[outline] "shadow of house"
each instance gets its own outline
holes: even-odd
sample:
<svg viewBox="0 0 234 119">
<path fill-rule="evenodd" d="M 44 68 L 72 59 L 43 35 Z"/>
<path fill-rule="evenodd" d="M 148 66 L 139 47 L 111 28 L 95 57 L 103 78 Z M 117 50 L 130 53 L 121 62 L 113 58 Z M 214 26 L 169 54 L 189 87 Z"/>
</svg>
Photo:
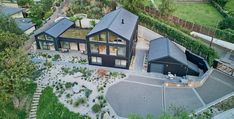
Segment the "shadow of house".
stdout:
<svg viewBox="0 0 234 119">
<path fill-rule="evenodd" d="M 179 76 L 193 75 L 198 76 L 200 71 L 199 70 L 198 66 L 193 63 L 187 59 L 186 55 L 181 49 L 168 39 L 164 37 L 162 37 L 151 41 L 150 43 L 148 57 L 148 67 L 147 71 L 150 72 L 155 72 L 160 73 L 167 74 L 170 72 Z"/>
</svg>

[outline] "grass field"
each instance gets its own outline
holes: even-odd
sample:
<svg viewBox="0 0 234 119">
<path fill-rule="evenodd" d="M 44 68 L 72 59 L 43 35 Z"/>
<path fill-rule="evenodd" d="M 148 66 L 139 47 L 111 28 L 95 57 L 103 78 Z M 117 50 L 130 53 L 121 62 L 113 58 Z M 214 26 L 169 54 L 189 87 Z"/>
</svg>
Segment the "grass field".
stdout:
<svg viewBox="0 0 234 119">
<path fill-rule="evenodd" d="M 40 98 L 38 111 L 37 112 L 37 119 L 90 119 L 89 117 L 85 116 L 83 116 L 78 113 L 71 112 L 60 103 L 59 103 L 58 99 L 54 93 L 53 92 L 52 88 L 46 88 L 43 92 L 43 93 Z"/>
<path fill-rule="evenodd" d="M 207 3 L 178 3 L 176 4 L 175 13 L 174 11 L 173 15 L 183 19 L 186 20 L 199 24 L 208 26 L 212 27 L 216 27 L 219 22 L 220 21 L 224 18 L 223 17 L 211 4 Z"/>
<path fill-rule="evenodd" d="M 217 27 L 217 25 L 223 18 L 223 17 L 211 4 L 207 3 L 175 3 L 175 10 L 173 14 L 172 15 L 183 19 L 188 21 L 202 25 L 213 27 Z M 155 0 L 156 5 L 158 8 L 161 3 L 161 0 Z M 146 6 L 149 6 L 150 3 L 147 3 Z M 152 2 L 151 3 L 152 5 Z"/>
</svg>

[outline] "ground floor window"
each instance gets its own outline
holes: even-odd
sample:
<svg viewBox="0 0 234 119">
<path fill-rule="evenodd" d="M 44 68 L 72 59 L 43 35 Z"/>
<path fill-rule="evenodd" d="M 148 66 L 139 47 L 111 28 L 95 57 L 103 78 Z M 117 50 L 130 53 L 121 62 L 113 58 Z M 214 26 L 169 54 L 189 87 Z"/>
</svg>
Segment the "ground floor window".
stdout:
<svg viewBox="0 0 234 119">
<path fill-rule="evenodd" d="M 91 58 L 91 62 L 94 64 L 102 64 L 102 58 L 100 57 L 96 57 L 92 56 Z"/>
<path fill-rule="evenodd" d="M 45 42 L 39 41 L 39 45 L 42 50 L 55 50 L 55 48 L 54 43 L 50 42 Z"/>
<path fill-rule="evenodd" d="M 80 51 L 86 51 L 86 44 L 84 43 L 79 43 L 79 47 Z"/>
<path fill-rule="evenodd" d="M 70 44 L 71 43 L 62 41 L 60 42 L 61 44 L 61 48 L 64 49 L 70 49 Z"/>
<path fill-rule="evenodd" d="M 115 62 L 115 66 L 120 67 L 126 67 L 127 63 L 127 61 L 125 60 L 116 59 Z"/>
</svg>

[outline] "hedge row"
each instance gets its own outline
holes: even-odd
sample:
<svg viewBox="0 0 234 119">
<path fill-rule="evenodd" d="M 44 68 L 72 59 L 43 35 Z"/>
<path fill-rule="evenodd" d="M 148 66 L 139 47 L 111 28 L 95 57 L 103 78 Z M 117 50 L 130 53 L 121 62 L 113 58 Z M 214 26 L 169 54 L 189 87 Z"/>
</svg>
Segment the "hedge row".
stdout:
<svg viewBox="0 0 234 119">
<path fill-rule="evenodd" d="M 224 41 L 231 42 L 229 43 L 234 43 L 234 34 L 230 32 L 224 30 L 216 29 L 215 34 L 216 37 Z"/>
<path fill-rule="evenodd" d="M 216 1 L 212 0 L 211 0 L 211 4 L 216 8 L 223 17 L 229 17 L 230 15 L 219 5 Z"/>
<path fill-rule="evenodd" d="M 175 28 L 161 22 L 157 20 L 150 16 L 143 13 L 139 13 L 138 15 L 141 22 L 142 23 L 152 30 L 159 32 L 164 35 L 168 37 L 172 40 L 173 40 L 177 43 L 185 47 L 198 55 L 202 56 L 203 58 L 207 59 L 208 62 L 211 66 L 216 57 L 217 58 L 218 58 L 217 54 L 214 50 L 214 49 L 208 47 L 208 46 L 194 38 L 183 32 Z"/>
</svg>

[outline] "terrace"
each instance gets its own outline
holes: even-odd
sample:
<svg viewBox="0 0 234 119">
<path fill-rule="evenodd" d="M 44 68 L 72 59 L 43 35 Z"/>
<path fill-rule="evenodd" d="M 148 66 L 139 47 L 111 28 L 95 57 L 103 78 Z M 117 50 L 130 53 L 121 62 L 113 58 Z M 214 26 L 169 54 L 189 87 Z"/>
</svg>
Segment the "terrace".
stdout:
<svg viewBox="0 0 234 119">
<path fill-rule="evenodd" d="M 67 38 L 82 39 L 86 39 L 86 35 L 90 32 L 90 29 L 84 29 L 72 28 L 67 30 L 59 37 Z"/>
</svg>

